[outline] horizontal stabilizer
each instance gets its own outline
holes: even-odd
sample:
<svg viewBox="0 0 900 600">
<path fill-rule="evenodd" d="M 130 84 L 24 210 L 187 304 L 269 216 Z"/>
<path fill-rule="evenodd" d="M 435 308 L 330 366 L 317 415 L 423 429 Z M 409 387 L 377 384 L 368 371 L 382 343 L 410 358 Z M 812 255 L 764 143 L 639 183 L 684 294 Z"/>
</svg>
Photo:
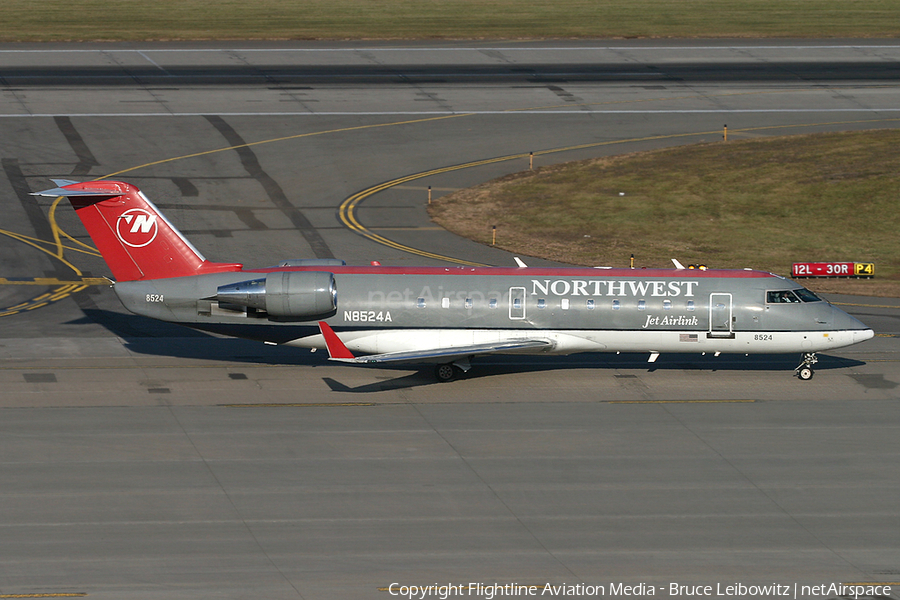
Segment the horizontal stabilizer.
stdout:
<svg viewBox="0 0 900 600">
<path fill-rule="evenodd" d="M 66 189 L 61 187 L 51 189 L 32 193 L 29 195 L 47 197 L 109 197 L 121 195 L 121 192 L 117 192 L 106 189 Z M 55 183 L 61 183 L 67 180 L 54 180 Z M 72 182 L 67 185 L 71 185 L 78 182 Z"/>
</svg>

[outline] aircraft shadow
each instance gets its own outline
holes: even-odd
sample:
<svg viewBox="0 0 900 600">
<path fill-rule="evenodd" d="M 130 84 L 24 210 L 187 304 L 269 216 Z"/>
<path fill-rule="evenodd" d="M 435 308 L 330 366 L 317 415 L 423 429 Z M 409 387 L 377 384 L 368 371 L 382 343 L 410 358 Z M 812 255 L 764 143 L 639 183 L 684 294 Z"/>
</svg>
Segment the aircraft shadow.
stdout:
<svg viewBox="0 0 900 600">
<path fill-rule="evenodd" d="M 800 360 L 799 354 L 777 355 L 721 355 L 717 357 L 710 355 L 661 355 L 655 363 L 647 363 L 647 353 L 636 353 L 610 354 L 596 353 L 565 356 L 492 356 L 472 359 L 472 370 L 458 376 L 457 380 L 465 380 L 530 372 L 591 369 L 598 372 L 598 376 L 615 374 L 619 370 L 637 370 L 646 372 L 667 371 L 781 371 L 790 376 Z M 350 387 L 332 378 L 322 378 L 332 391 L 348 393 L 366 393 L 433 385 L 440 385 L 432 373 L 433 365 L 424 365 L 415 373 L 354 387 Z M 864 361 L 818 354 L 819 361 L 815 366 L 815 370 L 830 370 L 864 365 Z M 378 365 L 379 371 L 394 370 L 408 370 L 416 367 L 409 365 Z"/>
<path fill-rule="evenodd" d="M 293 366 L 320 366 L 328 363 L 326 351 L 312 353 L 299 348 L 265 345 L 258 341 L 220 336 L 140 316 L 99 309 L 84 309 L 85 317 L 69 324 L 98 324 L 125 341 L 125 348 L 137 354 L 188 359 L 215 359 L 240 363 Z M 800 354 L 772 355 L 738 355 L 662 354 L 655 363 L 647 363 L 648 353 L 633 353 L 611 354 L 597 353 L 566 356 L 487 356 L 474 358 L 471 371 L 458 376 L 462 380 L 530 372 L 592 369 L 604 375 L 622 369 L 650 372 L 687 370 L 694 371 L 782 371 L 788 376 L 799 363 Z M 364 393 L 438 385 L 433 373 L 433 365 L 378 365 L 382 379 L 353 388 L 331 378 L 322 378 L 333 392 Z M 863 361 L 820 354 L 815 370 L 829 370 L 865 365 Z M 384 374 L 400 371 L 404 374 L 384 380 Z M 360 369 L 375 367 L 347 367 Z"/>
<path fill-rule="evenodd" d="M 283 346 L 266 345 L 259 341 L 221 336 L 145 317 L 99 309 L 84 309 L 85 317 L 71 321 L 67 324 L 95 324 L 100 325 L 116 336 L 124 340 L 126 349 L 137 354 L 188 359 L 216 359 L 232 362 L 274 365 L 320 365 L 327 362 L 327 352 L 311 353 L 302 349 Z"/>
</svg>

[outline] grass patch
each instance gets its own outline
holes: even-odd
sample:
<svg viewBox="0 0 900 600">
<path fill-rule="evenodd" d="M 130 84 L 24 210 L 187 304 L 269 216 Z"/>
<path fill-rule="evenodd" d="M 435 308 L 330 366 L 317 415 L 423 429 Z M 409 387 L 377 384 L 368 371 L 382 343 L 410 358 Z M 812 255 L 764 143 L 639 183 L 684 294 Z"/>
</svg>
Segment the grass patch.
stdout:
<svg viewBox="0 0 900 600">
<path fill-rule="evenodd" d="M 431 218 L 452 232 L 490 245 L 492 224 L 497 226 L 497 246 L 519 254 L 538 256 L 576 265 L 628 266 L 631 253 L 636 256 L 636 266 L 672 267 L 671 258 L 718 268 L 753 267 L 789 276 L 792 262 L 819 261 L 875 262 L 877 278 L 870 282 L 812 284 L 816 289 L 900 296 L 900 136 L 900 130 L 805 135 L 697 145 L 563 164 L 516 174 L 439 198 L 430 207 Z"/>
<path fill-rule="evenodd" d="M 669 37 L 897 37 L 900 32 L 897 0 L 605 0 L 557 0 L 541 3 L 512 0 L 240 0 L 78 0 L 4 0 L 0 5 L 0 42 L 87 41 L 303 39 L 485 39 Z"/>
</svg>

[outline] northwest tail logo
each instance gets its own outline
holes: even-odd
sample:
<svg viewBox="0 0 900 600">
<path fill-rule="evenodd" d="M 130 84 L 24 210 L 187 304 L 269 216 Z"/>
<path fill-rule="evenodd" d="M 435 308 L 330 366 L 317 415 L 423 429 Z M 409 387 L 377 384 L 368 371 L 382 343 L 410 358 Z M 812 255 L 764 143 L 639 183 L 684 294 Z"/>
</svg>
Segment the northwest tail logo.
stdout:
<svg viewBox="0 0 900 600">
<path fill-rule="evenodd" d="M 157 215 L 149 213 L 146 209 L 136 208 L 125 211 L 118 219 L 116 225 L 116 235 L 121 242 L 129 247 L 140 248 L 148 245 L 154 240 L 158 233 Z"/>
</svg>

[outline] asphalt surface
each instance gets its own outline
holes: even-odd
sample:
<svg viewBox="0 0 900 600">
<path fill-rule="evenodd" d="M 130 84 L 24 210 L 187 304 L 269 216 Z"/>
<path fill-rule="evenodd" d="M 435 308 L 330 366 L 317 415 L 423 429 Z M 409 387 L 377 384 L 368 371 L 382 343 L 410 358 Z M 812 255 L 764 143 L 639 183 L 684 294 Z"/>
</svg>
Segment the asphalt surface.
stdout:
<svg viewBox="0 0 900 600">
<path fill-rule="evenodd" d="M 693 142 L 747 137 L 883 127 L 900 124 L 899 46 L 895 41 L 606 42 L 294 45 L 261 44 L 0 46 L 0 417 L 0 596 L 83 594 L 91 598 L 393 598 L 402 585 L 589 584 L 616 596 L 615 585 L 643 585 L 643 596 L 688 597 L 681 585 L 808 585 L 871 582 L 900 584 L 900 432 L 899 299 L 831 297 L 879 332 L 872 341 L 823 356 L 811 382 L 791 377 L 798 357 L 691 356 L 589 355 L 548 359 L 485 357 L 460 381 L 436 385 L 429 370 L 348 368 L 311 353 L 209 336 L 126 314 L 102 280 L 107 267 L 78 244 L 89 240 L 71 210 L 27 193 L 52 187 L 49 177 L 83 179 L 114 174 L 139 186 L 209 259 L 263 267 L 288 258 L 338 256 L 353 264 L 514 263 L 511 255 L 454 237 L 430 224 L 425 211 L 429 186 L 434 197 L 527 167 L 533 151 L 535 165 Z M 806 593 L 798 586 L 797 597 L 838 597 L 842 592 Z"/>
</svg>

